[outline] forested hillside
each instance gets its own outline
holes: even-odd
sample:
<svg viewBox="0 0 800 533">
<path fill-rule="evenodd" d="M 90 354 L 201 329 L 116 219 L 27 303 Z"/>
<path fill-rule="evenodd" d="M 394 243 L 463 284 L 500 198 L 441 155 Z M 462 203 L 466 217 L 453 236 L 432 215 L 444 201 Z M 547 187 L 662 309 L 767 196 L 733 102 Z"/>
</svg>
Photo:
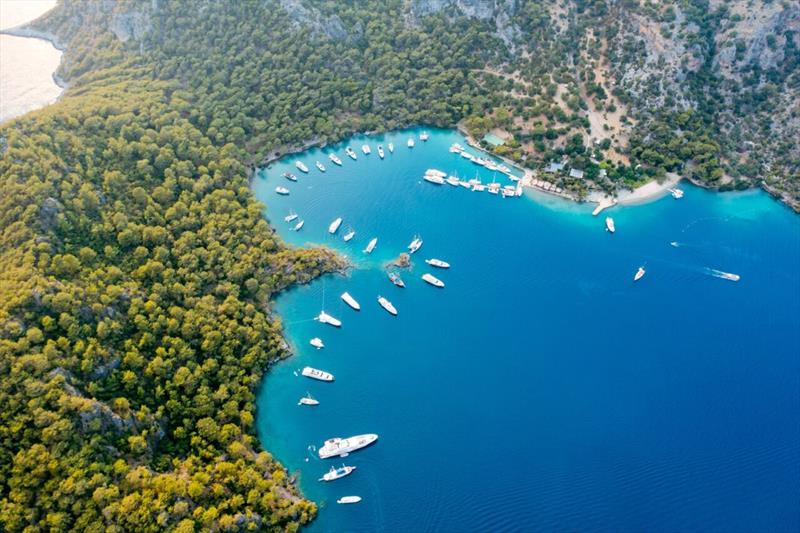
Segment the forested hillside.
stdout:
<svg viewBox="0 0 800 533">
<path fill-rule="evenodd" d="M 759 53 L 754 32 L 748 34 L 726 6 L 691 0 L 653 4 L 580 0 L 572 2 L 412 1 L 244 0 L 235 2 L 158 0 L 105 2 L 70 0 L 33 25 L 54 35 L 67 50 L 59 74 L 71 85 L 59 103 L 0 127 L 0 376 L 0 531 L 292 530 L 314 517 L 315 505 L 300 498 L 285 471 L 256 442 L 253 429 L 255 388 L 272 361 L 285 355 L 278 320 L 269 314 L 270 298 L 282 288 L 344 266 L 327 251 L 288 249 L 275 238 L 247 184 L 255 164 L 310 143 L 325 143 L 355 131 L 387 129 L 417 123 L 450 126 L 460 123 L 477 135 L 495 130 L 509 139 L 498 151 L 533 168 L 561 159 L 588 172 L 586 181 L 550 176 L 578 194 L 598 187 L 612 192 L 673 170 L 715 187 L 745 187 L 764 181 L 789 203 L 797 203 L 797 144 L 798 44 L 796 4 L 756 3 L 755 9 L 773 12 L 773 30 Z M 734 60 L 715 51 L 734 46 Z"/>
</svg>

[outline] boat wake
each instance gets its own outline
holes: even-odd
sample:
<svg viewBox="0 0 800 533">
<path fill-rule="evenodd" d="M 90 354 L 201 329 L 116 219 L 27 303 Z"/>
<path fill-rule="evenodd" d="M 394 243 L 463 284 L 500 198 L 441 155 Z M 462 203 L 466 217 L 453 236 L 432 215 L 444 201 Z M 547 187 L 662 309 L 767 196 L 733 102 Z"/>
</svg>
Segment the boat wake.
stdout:
<svg viewBox="0 0 800 533">
<path fill-rule="evenodd" d="M 707 267 L 705 269 L 705 273 L 711 276 L 720 278 L 735 282 L 741 280 L 739 275 L 722 271 Z"/>
</svg>

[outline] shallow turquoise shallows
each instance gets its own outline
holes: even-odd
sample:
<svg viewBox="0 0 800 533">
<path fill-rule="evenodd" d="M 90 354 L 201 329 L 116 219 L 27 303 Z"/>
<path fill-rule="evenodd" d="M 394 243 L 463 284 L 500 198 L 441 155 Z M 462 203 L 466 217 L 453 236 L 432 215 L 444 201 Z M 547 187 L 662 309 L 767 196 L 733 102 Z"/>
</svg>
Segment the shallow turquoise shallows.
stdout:
<svg viewBox="0 0 800 533">
<path fill-rule="evenodd" d="M 280 161 L 257 174 L 253 187 L 282 238 L 295 246 L 316 243 L 334 247 L 356 264 L 347 276 L 329 276 L 281 295 L 275 306 L 297 355 L 271 369 L 259 394 L 257 424 L 261 441 L 298 479 L 303 492 L 321 507 L 310 531 L 798 531 L 800 520 L 800 218 L 761 192 L 718 194 L 683 185 L 686 197 L 608 211 L 616 222 L 616 235 L 604 231 L 604 215 L 591 217 L 592 207 L 544 197 L 507 198 L 421 181 L 422 174 L 431 167 L 472 179 L 479 167 L 447 150 L 452 142 L 466 143 L 455 131 L 434 131 L 424 144 L 415 130 L 361 138 Z M 313 450 L 328 437 L 378 432 L 378 443 L 343 459 L 319 460 Z M 417 232 L 425 240 L 401 289 L 390 284 L 382 264 L 404 250 Z M 357 465 L 351 476 L 328 484 L 316 481 L 333 465 Z M 335 374 L 334 384 L 315 382 L 297 375 L 306 364 Z M 323 308 L 344 322 L 340 330 L 312 320 Z M 283 219 L 292 209 L 306 222 L 297 233 Z M 394 318 L 377 305 L 378 294 L 392 301 L 400 313 Z M 339 297 L 346 290 L 361 303 L 361 312 L 352 311 Z M 433 270 L 423 261 L 435 257 L 452 263 L 450 270 Z M 430 271 L 447 285 L 438 290 L 419 279 Z M 391 141 L 396 150 L 380 162 L 375 148 Z M 296 404 L 307 391 L 322 403 L 315 408 Z M 350 494 L 364 498 L 358 505 L 337 505 L 335 500 Z M 740 274 L 739 283 L 715 277 L 711 269 Z M 328 234 L 328 224 L 337 217 L 345 219 L 336 237 Z M 361 253 L 371 237 L 380 239 L 372 256 Z M 320 336 L 326 347 L 318 352 L 308 342 Z M 344 164 L 337 168 L 326 155 L 334 150 Z M 343 154 L 347 144 L 358 152 L 357 162 Z M 307 175 L 294 168 L 298 158 L 311 169 Z M 642 264 L 647 274 L 635 284 L 632 277 Z M 299 176 L 296 184 L 281 177 L 287 170 Z M 350 228 L 357 233 L 348 244 L 341 238 Z M 373 153 L 365 157 L 359 146 L 368 141 Z M 490 183 L 493 174 L 483 168 L 480 179 Z M 275 194 L 278 185 L 290 189 L 288 197 Z M 318 159 L 328 168 L 322 174 L 313 165 Z M 417 140 L 414 149 L 405 147 L 409 135 Z"/>
</svg>

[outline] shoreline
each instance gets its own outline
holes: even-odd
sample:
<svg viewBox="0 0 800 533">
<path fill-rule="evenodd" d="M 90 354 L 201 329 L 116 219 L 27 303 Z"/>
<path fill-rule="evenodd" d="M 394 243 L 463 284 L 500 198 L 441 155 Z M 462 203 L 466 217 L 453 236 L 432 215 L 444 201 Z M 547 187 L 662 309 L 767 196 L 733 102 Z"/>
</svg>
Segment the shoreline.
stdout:
<svg viewBox="0 0 800 533">
<path fill-rule="evenodd" d="M 7 35 L 15 37 L 24 38 L 36 39 L 48 42 L 57 50 L 61 53 L 58 67 L 51 73 L 51 77 L 56 86 L 62 89 L 56 100 L 57 101 L 61 99 L 63 95 L 69 87 L 69 83 L 57 74 L 63 63 L 64 59 L 64 55 L 67 49 L 66 45 L 62 43 L 56 35 L 50 32 L 35 29 L 29 26 L 28 22 L 14 27 L 0 30 L 0 35 Z"/>
</svg>

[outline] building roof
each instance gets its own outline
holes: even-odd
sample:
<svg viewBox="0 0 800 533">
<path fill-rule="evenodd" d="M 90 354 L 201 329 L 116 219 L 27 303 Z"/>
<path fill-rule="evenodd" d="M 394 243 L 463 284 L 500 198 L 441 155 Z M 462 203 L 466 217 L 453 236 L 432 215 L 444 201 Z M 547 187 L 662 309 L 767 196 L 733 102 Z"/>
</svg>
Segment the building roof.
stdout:
<svg viewBox="0 0 800 533">
<path fill-rule="evenodd" d="M 499 146 L 504 145 L 505 141 L 496 135 L 491 133 L 487 133 L 482 140 L 487 143 L 493 146 Z"/>
<path fill-rule="evenodd" d="M 560 171 L 564 169 L 564 164 L 562 163 L 556 163 L 552 162 L 543 170 L 546 172 L 551 173 L 555 173 Z"/>
<path fill-rule="evenodd" d="M 570 170 L 569 175 L 570 177 L 575 178 L 583 178 L 584 173 L 583 170 L 575 169 L 574 168 Z"/>
</svg>

